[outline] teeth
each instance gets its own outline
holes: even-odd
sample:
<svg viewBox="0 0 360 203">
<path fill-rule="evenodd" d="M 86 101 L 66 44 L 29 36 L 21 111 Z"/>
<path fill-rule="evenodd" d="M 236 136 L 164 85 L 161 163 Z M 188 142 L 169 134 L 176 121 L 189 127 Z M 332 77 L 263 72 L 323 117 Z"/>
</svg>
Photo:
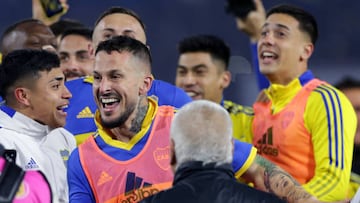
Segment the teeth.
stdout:
<svg viewBox="0 0 360 203">
<path fill-rule="evenodd" d="M 101 98 L 101 102 L 105 104 L 110 103 L 117 102 L 118 100 L 119 99 L 111 98 L 106 98 L 108 99 L 103 98 L 102 100 Z"/>
<path fill-rule="evenodd" d="M 195 96 L 195 93 L 193 92 L 186 92 L 188 96 L 193 97 L 191 96 Z"/>
<path fill-rule="evenodd" d="M 57 107 L 58 111 L 59 110 L 65 111 L 68 107 L 68 105 L 65 105 Z"/>
<path fill-rule="evenodd" d="M 274 56 L 274 54 L 270 52 L 263 52 L 263 56 L 268 57 Z"/>
<path fill-rule="evenodd" d="M 61 109 L 65 109 L 68 108 L 68 105 L 65 105 L 61 107 Z"/>
</svg>

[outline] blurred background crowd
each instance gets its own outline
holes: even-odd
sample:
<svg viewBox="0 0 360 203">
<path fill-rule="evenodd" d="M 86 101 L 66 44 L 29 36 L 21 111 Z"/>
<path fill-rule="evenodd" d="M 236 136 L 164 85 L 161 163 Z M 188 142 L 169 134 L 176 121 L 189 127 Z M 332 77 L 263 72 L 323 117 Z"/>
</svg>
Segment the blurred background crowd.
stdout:
<svg viewBox="0 0 360 203">
<path fill-rule="evenodd" d="M 233 73 L 232 83 L 225 91 L 225 97 L 238 103 L 250 105 L 254 102 L 257 94 L 256 78 L 250 66 L 251 62 L 250 46 L 248 37 L 237 29 L 234 18 L 225 12 L 225 0 L 173 0 L 169 1 L 161 0 L 90 0 L 69 0 L 70 9 L 63 17 L 77 20 L 91 27 L 101 12 L 111 6 L 118 5 L 133 9 L 138 13 L 147 26 L 148 40 L 154 58 L 153 72 L 156 78 L 174 83 L 178 55 L 175 45 L 184 37 L 196 34 L 213 34 L 222 38 L 230 47 L 232 51 L 232 62 L 238 65 L 231 65 L 230 69 Z M 358 25 L 360 2 L 355 0 L 345 1 L 303 0 L 288 0 L 286 3 L 300 6 L 312 13 L 317 18 L 320 34 L 319 40 L 316 46 L 316 50 L 310 61 L 310 68 L 316 76 L 331 83 L 335 83 L 345 76 L 350 75 L 360 79 L 360 71 L 359 67 L 360 61 L 360 42 L 357 37 L 360 30 Z M 7 26 L 21 19 L 31 17 L 31 1 L 19 0 L 2 0 L 0 16 L 0 32 L 4 31 Z M 279 0 L 268 0 L 263 2 L 266 9 L 283 2 Z"/>
</svg>

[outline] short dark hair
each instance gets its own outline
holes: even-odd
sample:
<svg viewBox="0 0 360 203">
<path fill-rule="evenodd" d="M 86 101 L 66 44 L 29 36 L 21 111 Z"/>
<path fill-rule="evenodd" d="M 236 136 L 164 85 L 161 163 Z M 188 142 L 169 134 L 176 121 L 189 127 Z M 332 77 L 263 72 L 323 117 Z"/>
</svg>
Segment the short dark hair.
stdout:
<svg viewBox="0 0 360 203">
<path fill-rule="evenodd" d="M 301 8 L 291 5 L 287 5 L 284 4 L 273 7 L 267 12 L 266 17 L 268 17 L 273 14 L 279 13 L 288 15 L 296 19 L 299 23 L 299 29 L 304 32 L 308 34 L 310 38 L 312 43 L 315 45 L 316 42 L 318 37 L 318 29 L 316 20 L 314 16 Z"/>
<path fill-rule="evenodd" d="M 147 46 L 145 45 L 141 42 L 137 40 L 127 36 L 116 36 L 108 40 L 100 42 L 96 50 L 95 54 L 96 56 L 99 51 L 104 51 L 109 54 L 113 51 L 116 51 L 120 53 L 124 51 L 130 52 L 131 53 L 135 56 L 147 63 L 151 66 L 152 60 L 150 52 Z"/>
<path fill-rule="evenodd" d="M 337 83 L 334 86 L 340 90 L 343 90 L 355 88 L 360 88 L 360 80 L 353 78 L 349 76 L 347 76 L 345 77 Z"/>
<path fill-rule="evenodd" d="M 34 19 L 30 18 L 32 19 L 25 19 L 18 21 L 6 28 L 2 35 L 0 39 L 0 51 L 3 52 L 5 51 L 3 50 L 7 48 L 4 47 L 4 39 L 11 33 L 16 30 L 17 30 L 17 28 L 23 24 L 28 23 L 39 23 L 43 24 L 43 22 L 37 19 Z"/>
<path fill-rule="evenodd" d="M 76 28 L 71 28 L 64 31 L 61 35 L 61 40 L 65 37 L 69 35 L 78 35 L 83 37 L 90 41 L 92 41 L 92 32 L 94 32 L 90 29 L 85 27 L 80 28 L 80 27 Z"/>
<path fill-rule="evenodd" d="M 98 25 L 101 20 L 107 16 L 113 14 L 125 14 L 134 17 L 140 24 L 144 31 L 145 31 L 146 27 L 144 23 L 139 16 L 139 15 L 132 10 L 127 8 L 121 7 L 110 7 L 110 8 L 104 11 L 98 18 L 95 23 L 94 28 Z"/>
<path fill-rule="evenodd" d="M 80 28 L 87 27 L 84 24 L 79 21 L 72 19 L 63 19 L 54 23 L 49 26 L 52 31 L 56 37 L 64 33 L 67 29 L 76 28 Z"/>
<path fill-rule="evenodd" d="M 227 71 L 230 57 L 230 48 L 226 45 L 224 41 L 218 37 L 211 35 L 194 35 L 196 36 L 191 36 L 183 39 L 179 42 L 178 46 L 178 50 L 179 54 L 182 54 L 192 52 L 206 52 L 210 54 L 212 58 L 220 60 L 225 63 L 225 68 Z"/>
<path fill-rule="evenodd" d="M 0 66 L 0 96 L 6 100 L 9 94 L 10 94 L 9 89 L 15 84 L 19 81 L 24 79 L 29 80 L 34 80 L 38 79 L 40 75 L 39 72 L 44 71 L 48 72 L 54 68 L 60 68 L 60 62 L 58 56 L 54 53 L 47 51 L 43 50 L 25 49 L 20 50 L 16 50 L 6 55 L 2 62 Z"/>
</svg>

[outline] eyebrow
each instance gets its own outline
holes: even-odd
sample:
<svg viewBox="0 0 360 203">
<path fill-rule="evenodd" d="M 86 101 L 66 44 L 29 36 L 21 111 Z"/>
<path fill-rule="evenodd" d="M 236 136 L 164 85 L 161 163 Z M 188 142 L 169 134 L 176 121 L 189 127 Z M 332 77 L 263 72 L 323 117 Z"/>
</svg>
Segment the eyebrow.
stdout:
<svg viewBox="0 0 360 203">
<path fill-rule="evenodd" d="M 287 26 L 280 24 L 276 24 L 276 26 L 287 30 L 289 30 L 291 29 Z"/>
<path fill-rule="evenodd" d="M 61 51 L 60 50 L 59 55 L 67 55 L 68 57 L 69 53 L 70 52 L 65 51 Z"/>
<path fill-rule="evenodd" d="M 125 29 L 125 31 L 124 29 L 120 35 L 124 35 L 131 34 L 135 33 L 135 31 L 131 29 Z M 108 31 L 109 32 L 116 33 L 116 30 L 112 28 L 104 28 L 103 31 Z"/>
<path fill-rule="evenodd" d="M 189 67 L 182 65 L 180 65 L 179 63 L 178 68 L 186 69 L 190 68 L 188 69 L 195 69 L 204 67 L 204 68 L 208 67 L 206 65 L 201 63 L 202 64 L 199 64 Z"/>
<path fill-rule="evenodd" d="M 54 81 L 63 81 L 65 78 L 62 76 L 58 76 L 53 79 L 48 82 L 50 83 Z"/>
<path fill-rule="evenodd" d="M 123 72 L 120 70 L 116 69 L 112 69 L 110 70 L 109 70 L 103 73 L 100 72 L 95 70 L 94 69 L 93 74 L 102 75 L 109 75 L 113 74 L 118 73 L 122 74 Z"/>
<path fill-rule="evenodd" d="M 104 28 L 103 31 L 115 32 L 115 29 L 111 28 Z"/>
<path fill-rule="evenodd" d="M 75 52 L 76 55 L 81 54 L 87 54 L 88 52 L 88 50 L 79 50 Z"/>
</svg>

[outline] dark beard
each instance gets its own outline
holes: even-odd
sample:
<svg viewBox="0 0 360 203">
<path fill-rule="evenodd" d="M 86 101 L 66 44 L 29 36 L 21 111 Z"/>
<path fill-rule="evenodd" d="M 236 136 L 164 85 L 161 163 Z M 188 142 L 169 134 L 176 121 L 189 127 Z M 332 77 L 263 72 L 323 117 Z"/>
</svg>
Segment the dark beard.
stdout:
<svg viewBox="0 0 360 203">
<path fill-rule="evenodd" d="M 123 125 L 130 116 L 135 109 L 135 105 L 133 104 L 131 105 L 130 105 L 126 108 L 125 112 L 121 115 L 120 116 L 117 120 L 106 122 L 108 121 L 104 121 L 101 117 L 101 122 L 103 126 L 103 127 L 111 129 L 111 128 L 115 128 L 120 126 Z"/>
<path fill-rule="evenodd" d="M 134 119 L 132 120 L 130 129 L 129 130 L 134 133 L 136 134 L 137 133 L 141 130 L 142 123 L 144 119 L 147 112 L 148 106 L 147 102 L 146 105 L 141 105 L 141 100 L 142 102 L 145 98 L 146 100 L 146 96 L 139 98 L 138 106 L 138 110 Z M 118 127 L 124 124 L 134 110 L 135 109 L 135 105 L 130 105 L 126 110 L 119 118 L 120 119 L 110 122 L 105 122 L 105 121 L 101 119 L 102 125 L 106 128 L 113 128 Z"/>
<path fill-rule="evenodd" d="M 352 172 L 353 172 L 360 175 L 360 146 L 358 145 L 359 146 L 354 146 L 353 156 L 352 167 Z"/>
</svg>

